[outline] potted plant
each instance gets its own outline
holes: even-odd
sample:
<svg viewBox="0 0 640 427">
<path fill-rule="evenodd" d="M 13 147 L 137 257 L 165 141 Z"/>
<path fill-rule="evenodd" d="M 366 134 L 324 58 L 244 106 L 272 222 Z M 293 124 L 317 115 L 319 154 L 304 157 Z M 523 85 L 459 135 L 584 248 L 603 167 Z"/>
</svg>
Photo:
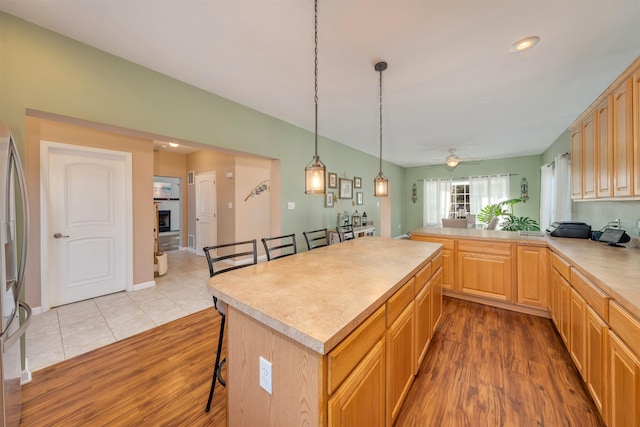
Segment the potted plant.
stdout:
<svg viewBox="0 0 640 427">
<path fill-rule="evenodd" d="M 495 216 L 504 217 L 504 220 L 501 226 L 501 230 L 506 231 L 539 231 L 540 229 L 539 224 L 532 218 L 525 216 L 515 216 L 513 212 L 513 208 L 515 204 L 522 202 L 521 198 L 516 198 L 503 201 L 496 204 L 487 205 L 478 213 L 477 217 L 479 221 L 488 224 Z"/>
</svg>

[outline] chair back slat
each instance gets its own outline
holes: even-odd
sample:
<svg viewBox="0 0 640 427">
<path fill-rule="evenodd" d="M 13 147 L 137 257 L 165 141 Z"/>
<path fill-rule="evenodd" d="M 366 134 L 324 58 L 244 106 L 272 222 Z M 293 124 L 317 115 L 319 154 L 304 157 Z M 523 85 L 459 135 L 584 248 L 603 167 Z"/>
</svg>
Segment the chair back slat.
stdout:
<svg viewBox="0 0 640 427">
<path fill-rule="evenodd" d="M 328 246 L 329 242 L 328 235 L 328 231 L 325 227 L 324 229 L 320 229 L 311 231 L 307 231 L 303 232 L 307 246 L 309 250 L 316 249 L 321 247 Z"/>
<path fill-rule="evenodd" d="M 296 239 L 295 234 L 291 234 L 287 235 L 279 236 L 268 238 L 262 238 L 262 242 L 264 246 L 266 255 L 268 261 L 296 254 L 297 250 Z"/>
<path fill-rule="evenodd" d="M 342 226 L 336 227 L 336 231 L 338 235 L 340 242 L 353 239 L 355 238 L 355 236 L 352 225 L 346 225 Z"/>
<path fill-rule="evenodd" d="M 211 278 L 218 274 L 257 264 L 257 248 L 256 239 L 252 240 L 208 246 L 203 248 L 208 264 Z M 228 248 L 235 250 L 243 250 L 240 252 L 234 252 L 230 254 L 221 255 L 217 255 L 217 250 Z M 216 268 L 215 263 L 234 259 L 235 263 L 228 266 L 224 266 Z M 252 249 L 244 250 L 248 245 Z"/>
</svg>

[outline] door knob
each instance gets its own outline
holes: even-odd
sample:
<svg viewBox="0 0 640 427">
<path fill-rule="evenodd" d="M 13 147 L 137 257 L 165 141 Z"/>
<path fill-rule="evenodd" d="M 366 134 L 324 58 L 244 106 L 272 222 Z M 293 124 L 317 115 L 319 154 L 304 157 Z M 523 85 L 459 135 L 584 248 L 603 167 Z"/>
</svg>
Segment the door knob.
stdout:
<svg viewBox="0 0 640 427">
<path fill-rule="evenodd" d="M 70 236 L 66 235 L 62 235 L 62 234 L 58 232 L 54 234 L 53 237 L 57 239 L 62 238 L 67 238 Z"/>
</svg>

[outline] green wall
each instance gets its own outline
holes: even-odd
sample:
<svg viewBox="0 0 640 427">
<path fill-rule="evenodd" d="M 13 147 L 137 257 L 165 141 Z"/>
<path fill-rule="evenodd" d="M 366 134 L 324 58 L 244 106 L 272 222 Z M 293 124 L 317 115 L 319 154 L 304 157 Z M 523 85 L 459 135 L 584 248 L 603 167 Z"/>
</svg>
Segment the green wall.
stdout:
<svg viewBox="0 0 640 427">
<path fill-rule="evenodd" d="M 585 222 L 593 227 L 591 228 L 597 230 L 606 226 L 608 222 L 619 218 L 621 221 L 621 228 L 625 230 L 631 235 L 637 237 L 640 233 L 638 226 L 640 219 L 640 201 L 581 201 L 572 203 L 573 220 Z M 550 163 L 558 153 L 571 152 L 570 131 L 566 130 L 543 154 L 544 163 Z"/>
<path fill-rule="evenodd" d="M 478 162 L 460 163 L 454 170 L 442 165 L 406 168 L 406 191 L 407 196 L 404 201 L 405 215 L 405 222 L 408 226 L 407 231 L 422 227 L 423 207 L 423 179 L 444 178 L 458 178 L 481 175 L 501 174 L 506 173 L 512 174 L 510 181 L 511 198 L 520 197 L 520 183 L 522 178 L 526 177 L 529 184 L 529 200 L 525 203 L 520 203 L 514 206 L 514 214 L 518 216 L 528 216 L 539 222 L 540 178 L 541 156 L 528 156 L 493 160 L 485 160 Z M 410 195 L 411 187 L 414 181 L 417 185 L 418 199 L 414 204 L 411 200 Z"/>
<path fill-rule="evenodd" d="M 313 134 L 300 128 L 70 39 L 7 14 L 0 12 L 0 117 L 11 128 L 24 159 L 25 129 L 25 110 L 30 109 L 67 116 L 183 140 L 201 143 L 281 160 L 281 195 L 282 231 L 300 233 L 304 230 L 334 225 L 337 208 L 325 209 L 323 196 L 305 196 L 303 168 L 312 158 L 314 146 Z M 379 208 L 373 194 L 373 180 L 379 170 L 378 159 L 331 140 L 320 137 L 318 153 L 329 171 L 350 177 L 359 176 L 363 180 L 364 205 L 358 208 L 358 212 L 366 211 L 370 219 L 379 224 Z M 390 181 L 392 198 L 391 221 L 392 230 L 402 230 L 402 206 L 400 196 L 404 188 L 402 167 L 385 162 L 382 167 Z M 295 202 L 296 210 L 287 210 L 287 202 Z M 349 212 L 355 211 L 356 206 L 349 206 Z"/>
</svg>

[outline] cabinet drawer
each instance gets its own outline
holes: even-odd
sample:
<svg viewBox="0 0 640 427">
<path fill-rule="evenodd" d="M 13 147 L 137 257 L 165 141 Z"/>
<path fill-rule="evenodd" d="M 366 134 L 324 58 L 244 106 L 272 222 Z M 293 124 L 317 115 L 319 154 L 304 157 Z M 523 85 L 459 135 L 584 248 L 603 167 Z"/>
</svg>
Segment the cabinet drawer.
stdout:
<svg viewBox="0 0 640 427">
<path fill-rule="evenodd" d="M 458 243 L 458 252 L 474 252 L 478 253 L 498 255 L 511 256 L 513 247 L 512 243 L 504 243 L 487 240 L 460 240 Z"/>
<path fill-rule="evenodd" d="M 570 274 L 571 268 L 569 263 L 555 253 L 551 251 L 551 261 L 552 267 L 556 269 L 565 279 L 569 281 L 572 279 Z"/>
<path fill-rule="evenodd" d="M 590 307 L 606 321 L 609 321 L 609 298 L 602 290 L 597 287 L 587 278 L 581 273 L 574 268 L 571 268 L 571 285 L 586 301 Z"/>
<path fill-rule="evenodd" d="M 328 393 L 332 394 L 374 345 L 384 334 L 386 330 L 385 319 L 386 321 L 386 305 L 383 305 L 367 319 L 346 338 L 328 354 L 328 376 L 327 381 Z"/>
<path fill-rule="evenodd" d="M 442 252 L 439 252 L 437 256 L 433 259 L 431 263 L 432 265 L 432 272 L 434 272 L 436 271 L 442 266 L 443 262 Z"/>
<path fill-rule="evenodd" d="M 408 282 L 387 301 L 387 327 L 391 325 L 404 310 L 410 302 L 414 300 L 415 293 L 414 289 L 415 279 L 411 278 Z"/>
<path fill-rule="evenodd" d="M 638 357 L 640 357 L 640 321 L 631 316 L 626 310 L 615 302 L 611 300 L 609 303 L 609 323 L 610 327 L 626 344 L 635 354 Z"/>
<path fill-rule="evenodd" d="M 432 275 L 432 268 L 433 263 L 430 262 L 418 272 L 415 277 L 415 294 L 417 295 L 427 283 Z"/>
</svg>

